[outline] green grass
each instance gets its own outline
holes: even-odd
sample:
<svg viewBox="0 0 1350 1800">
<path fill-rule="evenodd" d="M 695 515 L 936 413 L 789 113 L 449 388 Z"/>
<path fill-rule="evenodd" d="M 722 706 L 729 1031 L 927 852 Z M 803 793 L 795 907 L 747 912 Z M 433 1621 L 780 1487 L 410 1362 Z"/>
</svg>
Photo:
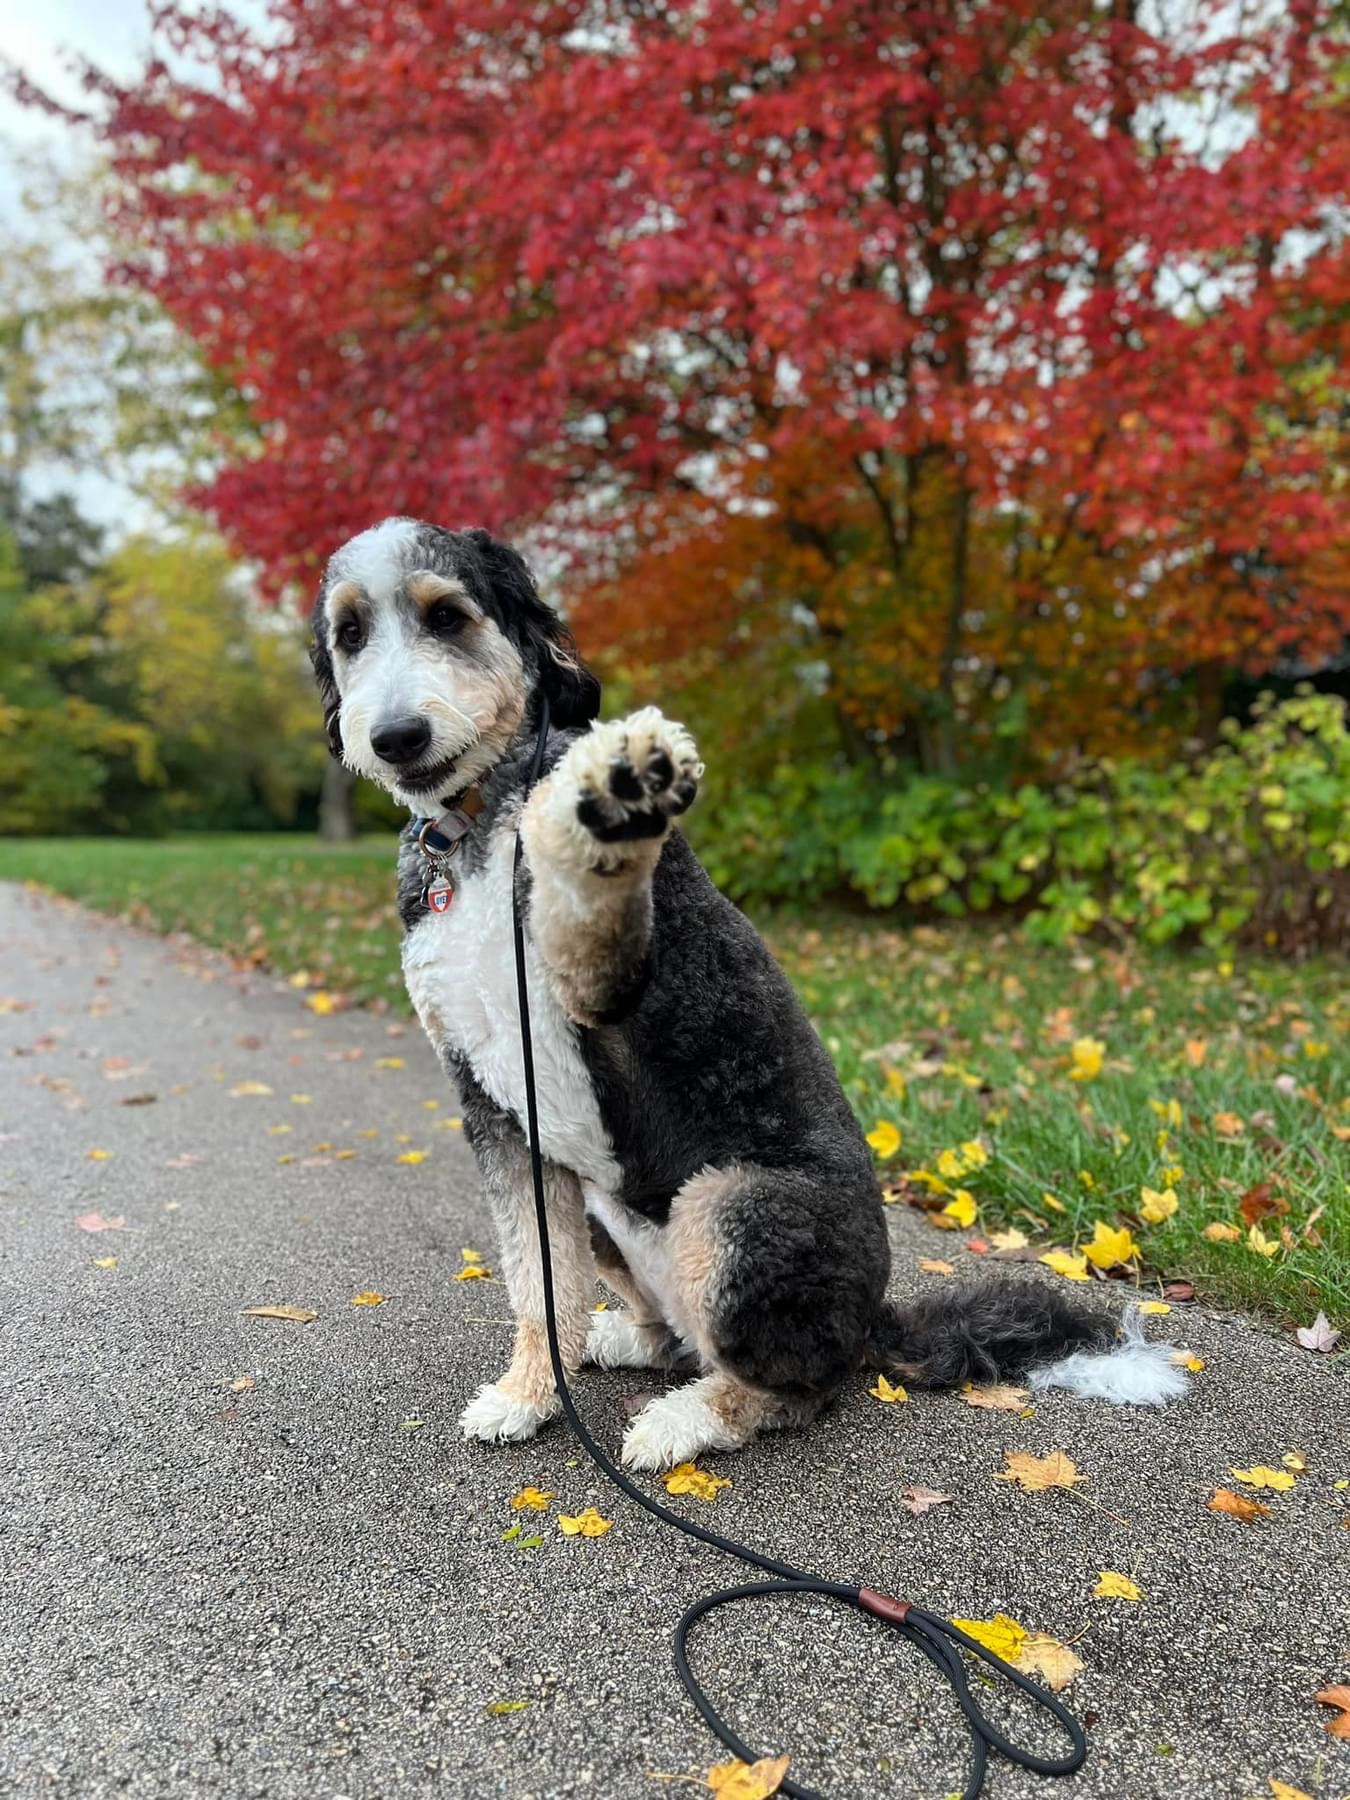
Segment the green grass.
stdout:
<svg viewBox="0 0 1350 1800">
<path fill-rule="evenodd" d="M 904 930 L 838 916 L 815 928 L 772 919 L 764 927 L 833 1056 L 850 1099 L 865 1125 L 894 1124 L 904 1143 L 883 1165 L 883 1177 L 902 1201 L 923 1191 L 914 1170 L 938 1171 L 942 1153 L 976 1140 L 989 1153 L 985 1165 L 947 1183 L 970 1191 L 980 1210 L 974 1230 L 932 1231 L 932 1255 L 952 1259 L 970 1237 L 1016 1225 L 1040 1248 L 1090 1240 L 1097 1220 L 1132 1227 L 1145 1277 L 1192 1277 L 1204 1292 L 1304 1324 L 1320 1305 L 1340 1324 L 1350 1324 L 1350 991 L 1345 963 L 1323 960 L 1296 965 L 1100 946 L 1044 950 L 1005 932 L 956 928 Z M 0 877 L 34 881 L 159 931 L 183 930 L 240 958 L 307 976 L 310 988 L 403 1009 L 389 841 L 380 839 L 337 850 L 298 837 L 201 837 L 154 842 L 63 840 L 0 843 Z M 1263 1186 L 1274 1208 L 1259 1226 L 1277 1252 L 1266 1258 L 1249 1246 L 1242 1199 Z M 1139 1222 L 1140 1189 L 1174 1187 L 1180 1206 L 1165 1224 Z M 1074 1081 L 1074 1042 L 1091 1038 L 1103 1046 L 1101 1071 Z M 1239 1242 L 1209 1242 L 1203 1228 L 1218 1223 L 1241 1230 Z"/>
</svg>

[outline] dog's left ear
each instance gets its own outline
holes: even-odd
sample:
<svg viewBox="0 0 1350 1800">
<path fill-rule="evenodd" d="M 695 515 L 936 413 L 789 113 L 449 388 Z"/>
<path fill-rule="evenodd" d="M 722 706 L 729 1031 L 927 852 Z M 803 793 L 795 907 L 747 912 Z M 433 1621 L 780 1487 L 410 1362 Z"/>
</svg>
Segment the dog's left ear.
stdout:
<svg viewBox="0 0 1350 1800">
<path fill-rule="evenodd" d="M 321 588 L 312 613 L 312 639 L 309 652 L 323 709 L 324 726 L 330 755 L 340 762 L 343 756 L 343 744 L 340 727 L 341 700 L 336 684 L 332 659 L 327 640 L 327 624 L 323 592 Z"/>
<path fill-rule="evenodd" d="M 601 694 L 600 680 L 579 659 L 572 636 L 559 615 L 542 600 L 527 566 L 519 554 L 478 527 L 465 533 L 480 557 L 509 630 L 536 667 L 539 683 L 549 698 L 551 722 L 560 727 L 585 726 L 599 714 Z"/>
</svg>

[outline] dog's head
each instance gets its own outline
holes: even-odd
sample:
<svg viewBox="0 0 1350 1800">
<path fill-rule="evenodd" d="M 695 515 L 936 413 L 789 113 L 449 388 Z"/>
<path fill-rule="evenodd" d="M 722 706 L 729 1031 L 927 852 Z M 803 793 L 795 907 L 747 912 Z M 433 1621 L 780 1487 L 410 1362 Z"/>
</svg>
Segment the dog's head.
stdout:
<svg viewBox="0 0 1350 1800">
<path fill-rule="evenodd" d="M 580 663 L 561 619 L 541 599 L 523 559 L 483 530 L 454 531 L 395 517 L 344 543 L 329 562 L 314 609 L 312 654 L 332 754 L 418 812 L 480 780 L 537 712 L 537 695 L 547 694 L 552 721 L 559 726 L 585 724 L 598 713 L 600 689 L 597 679 Z"/>
</svg>

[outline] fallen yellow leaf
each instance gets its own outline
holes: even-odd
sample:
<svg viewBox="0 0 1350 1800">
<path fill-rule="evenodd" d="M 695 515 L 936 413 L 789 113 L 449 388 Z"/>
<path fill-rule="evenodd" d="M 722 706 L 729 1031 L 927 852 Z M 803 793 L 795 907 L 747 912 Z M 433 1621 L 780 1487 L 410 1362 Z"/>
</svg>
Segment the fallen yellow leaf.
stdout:
<svg viewBox="0 0 1350 1800">
<path fill-rule="evenodd" d="M 1101 1072 L 1104 1062 L 1106 1046 L 1102 1041 L 1089 1037 L 1074 1040 L 1071 1050 L 1072 1065 L 1070 1069 L 1070 1079 L 1081 1082 L 1095 1079 Z"/>
<path fill-rule="evenodd" d="M 713 1501 L 721 1489 L 730 1487 L 732 1483 L 729 1478 L 722 1478 L 700 1469 L 693 1462 L 683 1462 L 661 1477 L 668 1493 L 672 1495 L 688 1494 L 706 1501 Z"/>
<path fill-rule="evenodd" d="M 940 1214 L 929 1215 L 935 1223 L 944 1218 L 952 1220 L 956 1227 L 967 1228 L 974 1223 L 977 1216 L 977 1206 L 973 1196 L 968 1190 L 959 1189 L 953 1199 L 942 1209 Z"/>
<path fill-rule="evenodd" d="M 1092 1591 L 1094 1597 L 1116 1598 L 1131 1601 L 1138 1601 L 1143 1598 L 1141 1590 L 1133 1580 L 1115 1571 L 1101 1570 L 1097 1582 Z"/>
<path fill-rule="evenodd" d="M 902 1142 L 901 1133 L 893 1124 L 885 1121 L 878 1121 L 871 1132 L 867 1134 L 866 1140 L 880 1159 L 885 1160 L 891 1157 L 900 1149 Z"/>
<path fill-rule="evenodd" d="M 427 1152 L 420 1150 L 413 1150 L 400 1153 L 395 1160 L 400 1165 L 415 1166 L 426 1160 Z"/>
<path fill-rule="evenodd" d="M 1186 1041 L 1184 1048 L 1185 1059 L 1191 1067 L 1196 1068 L 1203 1066 L 1207 1055 L 1207 1040 L 1203 1038 L 1193 1038 Z"/>
<path fill-rule="evenodd" d="M 1282 1454 L 1281 1461 L 1283 1466 L 1297 1475 L 1306 1473 L 1309 1467 L 1308 1458 L 1304 1452 L 1297 1450 L 1292 1450 Z"/>
<path fill-rule="evenodd" d="M 1090 1281 L 1084 1254 L 1060 1250 L 1053 1250 L 1038 1257 L 1039 1262 L 1049 1267 L 1064 1278 L 1077 1281 Z"/>
<path fill-rule="evenodd" d="M 94 1266 L 106 1270 L 116 1268 L 119 1259 L 115 1256 L 102 1257 L 94 1259 Z"/>
<path fill-rule="evenodd" d="M 1093 1241 L 1083 1247 L 1082 1254 L 1093 1264 L 1104 1271 L 1116 1266 L 1128 1263 L 1139 1253 L 1128 1227 L 1111 1228 L 1099 1219 L 1095 1224 Z"/>
<path fill-rule="evenodd" d="M 593 1506 L 585 1509 L 581 1514 L 573 1516 L 559 1515 L 558 1524 L 564 1535 L 592 1538 L 602 1536 L 611 1529 L 613 1522 L 600 1516 Z"/>
<path fill-rule="evenodd" d="M 989 1233 L 989 1241 L 992 1248 L 998 1251 L 1015 1251 L 1027 1247 L 1029 1240 L 1026 1234 L 1016 1227 L 1002 1231 Z"/>
<path fill-rule="evenodd" d="M 1059 1692 L 1066 1688 L 1085 1665 L 1074 1651 L 1049 1634 L 1034 1633 L 1028 1634 L 1016 1659 L 1017 1666 L 1026 1673 L 1038 1676 L 1052 1691 Z"/>
<path fill-rule="evenodd" d="M 317 1312 L 294 1305 L 263 1305 L 241 1309 L 242 1315 L 291 1321 L 306 1324 L 317 1318 Z"/>
<path fill-rule="evenodd" d="M 1025 1451 L 1009 1450 L 1005 1452 L 1006 1469 L 995 1473 L 994 1480 L 1015 1481 L 1025 1492 L 1036 1492 L 1058 1487 L 1070 1488 L 1086 1479 L 1067 1455 L 1060 1451 L 1052 1451 L 1042 1458 Z"/>
<path fill-rule="evenodd" d="M 1250 1227 L 1247 1238 L 1248 1247 L 1263 1258 L 1273 1257 L 1281 1247 L 1281 1239 L 1267 1237 L 1257 1224 Z"/>
<path fill-rule="evenodd" d="M 1242 1135 L 1245 1129 L 1245 1121 L 1238 1115 L 1227 1110 L 1214 1113 L 1212 1122 L 1216 1133 L 1223 1137 L 1234 1138 Z"/>
<path fill-rule="evenodd" d="M 1265 1465 L 1255 1465 L 1247 1469 L 1231 1468 L 1229 1473 L 1244 1485 L 1260 1490 L 1287 1491 L 1295 1488 L 1296 1480 L 1294 1473 L 1284 1469 L 1275 1469 Z"/>
<path fill-rule="evenodd" d="M 293 1093 L 289 1096 L 291 1103 L 299 1105 L 306 1105 L 312 1103 L 312 1096 L 308 1093 Z"/>
<path fill-rule="evenodd" d="M 307 996 L 305 1003 L 309 1009 L 319 1016 L 328 1016 L 337 1010 L 339 1003 L 336 996 L 322 990 Z"/>
<path fill-rule="evenodd" d="M 908 1401 L 908 1394 L 903 1386 L 891 1384 L 884 1375 L 878 1374 L 876 1385 L 868 1390 L 870 1395 L 883 1403 L 894 1404 L 902 1404 Z"/>
<path fill-rule="evenodd" d="M 526 1486 L 510 1498 L 510 1504 L 513 1510 L 547 1511 L 551 1500 L 555 1497 L 554 1491 L 544 1491 L 532 1486 Z"/>
<path fill-rule="evenodd" d="M 921 1271 L 932 1274 L 950 1275 L 955 1272 L 952 1264 L 944 1260 L 923 1258 L 918 1261 L 917 1266 Z"/>
<path fill-rule="evenodd" d="M 1202 1233 L 1203 1237 L 1212 1242 L 1235 1242 L 1240 1240 L 1241 1234 L 1239 1230 L 1230 1224 L 1216 1221 L 1205 1227 Z"/>
<path fill-rule="evenodd" d="M 763 1758 L 750 1765 L 738 1759 L 712 1766 L 707 1773 L 707 1787 L 722 1800 L 768 1800 L 779 1791 L 790 1764 L 790 1756 L 786 1754 L 777 1758 Z"/>
<path fill-rule="evenodd" d="M 405 1059 L 397 1056 L 385 1056 L 374 1059 L 373 1066 L 378 1069 L 391 1070 L 401 1070 L 406 1066 Z"/>
<path fill-rule="evenodd" d="M 465 1265 L 454 1274 L 452 1278 L 457 1281 L 468 1281 L 478 1279 L 491 1279 L 491 1269 L 482 1263 L 473 1263 Z"/>
<path fill-rule="evenodd" d="M 113 1152 L 100 1148 L 95 1148 L 86 1151 L 85 1154 L 88 1159 L 101 1162 L 112 1158 Z"/>
<path fill-rule="evenodd" d="M 273 1091 L 268 1085 L 256 1080 L 244 1080 L 229 1090 L 229 1097 L 270 1096 Z"/>
<path fill-rule="evenodd" d="M 1029 1390 L 1021 1387 L 1006 1384 L 966 1385 L 960 1392 L 959 1398 L 972 1407 L 990 1410 L 1020 1413 L 1024 1410 Z"/>
<path fill-rule="evenodd" d="M 1008 1615 L 997 1613 L 992 1620 L 984 1621 L 955 1618 L 951 1621 L 953 1625 L 1004 1661 L 1016 1662 L 1028 1635 L 1024 1628 Z"/>
<path fill-rule="evenodd" d="M 1169 1187 L 1161 1191 L 1145 1186 L 1141 1188 L 1141 1197 L 1140 1218 L 1149 1223 L 1160 1223 L 1171 1217 L 1177 1211 L 1179 1203 L 1175 1190 Z"/>
<path fill-rule="evenodd" d="M 1273 1800 L 1313 1800 L 1313 1796 L 1273 1777 L 1268 1779 Z"/>
<path fill-rule="evenodd" d="M 372 1290 L 366 1290 L 354 1296 L 351 1303 L 356 1306 L 370 1307 L 382 1305 L 386 1298 L 382 1293 Z"/>
<path fill-rule="evenodd" d="M 1168 1303 L 1154 1300 L 1139 1301 L 1137 1310 L 1144 1314 L 1159 1316 L 1170 1314 L 1171 1307 Z"/>
<path fill-rule="evenodd" d="M 1252 1522 L 1258 1517 L 1269 1516 L 1270 1510 L 1267 1506 L 1231 1490 L 1219 1488 L 1215 1490 L 1207 1504 L 1209 1510 L 1234 1517 L 1244 1522 Z"/>
</svg>

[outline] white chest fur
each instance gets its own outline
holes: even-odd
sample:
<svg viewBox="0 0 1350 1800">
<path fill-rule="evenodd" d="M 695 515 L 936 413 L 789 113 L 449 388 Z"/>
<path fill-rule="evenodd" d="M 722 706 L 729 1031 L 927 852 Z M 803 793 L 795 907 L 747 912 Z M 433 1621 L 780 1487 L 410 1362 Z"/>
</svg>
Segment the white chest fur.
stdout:
<svg viewBox="0 0 1350 1800">
<path fill-rule="evenodd" d="M 402 965 L 409 995 L 434 1044 L 443 1044 L 465 1058 L 485 1091 L 524 1125 L 526 1110 L 512 928 L 512 869 L 516 833 L 509 826 L 497 828 L 484 867 L 460 883 L 447 913 L 429 914 L 405 935 Z M 526 955 L 541 1145 L 547 1158 L 576 1172 L 587 1183 L 612 1191 L 620 1176 L 573 1027 L 557 999 L 547 973 L 527 935 Z"/>
</svg>

